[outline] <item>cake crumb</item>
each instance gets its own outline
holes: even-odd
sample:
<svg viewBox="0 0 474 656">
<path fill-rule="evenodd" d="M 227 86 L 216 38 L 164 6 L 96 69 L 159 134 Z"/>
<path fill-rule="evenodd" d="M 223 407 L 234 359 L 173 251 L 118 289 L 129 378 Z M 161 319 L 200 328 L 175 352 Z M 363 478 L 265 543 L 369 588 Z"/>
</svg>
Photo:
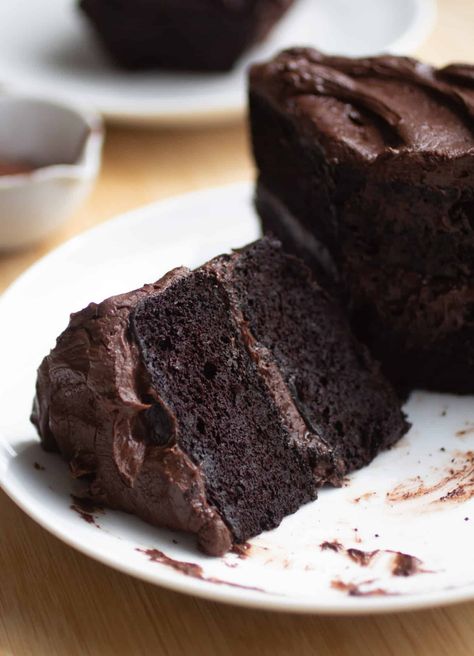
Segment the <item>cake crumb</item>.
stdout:
<svg viewBox="0 0 474 656">
<path fill-rule="evenodd" d="M 250 554 L 252 545 L 247 542 L 243 543 L 235 543 L 230 550 L 231 552 L 235 554 L 241 559 L 247 558 Z"/>
<path fill-rule="evenodd" d="M 353 499 L 353 503 L 357 503 L 356 504 L 360 503 L 360 501 L 364 500 L 364 501 L 369 499 L 374 496 L 376 496 L 376 492 L 367 492 Z"/>
<path fill-rule="evenodd" d="M 324 542 L 320 544 L 320 549 L 324 551 L 325 550 L 331 550 L 335 552 L 337 552 L 343 549 L 343 545 L 339 542 L 335 540 L 331 541 L 324 541 Z"/>
<path fill-rule="evenodd" d="M 374 582 L 373 580 L 360 582 L 360 583 L 345 582 L 340 580 L 331 580 L 331 588 L 345 592 L 350 596 L 381 596 L 397 594 L 398 593 L 392 593 L 380 588 L 376 588 L 362 591 L 361 586 L 368 585 Z"/>
</svg>

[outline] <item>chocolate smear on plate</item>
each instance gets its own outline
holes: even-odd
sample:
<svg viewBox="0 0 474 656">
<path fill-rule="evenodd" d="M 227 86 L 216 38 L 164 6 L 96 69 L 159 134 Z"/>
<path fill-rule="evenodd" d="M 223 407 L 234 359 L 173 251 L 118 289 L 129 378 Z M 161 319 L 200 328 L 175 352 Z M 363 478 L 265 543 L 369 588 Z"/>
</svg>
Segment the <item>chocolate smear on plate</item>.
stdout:
<svg viewBox="0 0 474 656">
<path fill-rule="evenodd" d="M 145 554 L 151 561 L 163 564 L 183 573 L 188 576 L 216 584 L 239 588 L 252 591 L 263 592 L 267 592 L 263 589 L 258 587 L 245 585 L 205 575 L 201 566 L 195 563 L 177 560 L 168 556 L 163 552 L 155 548 L 149 549 L 145 549 L 137 548 L 136 551 Z"/>
<path fill-rule="evenodd" d="M 96 513 L 103 513 L 104 508 L 86 497 L 81 497 L 71 494 L 71 498 L 73 502 L 70 507 L 73 510 L 78 513 L 81 518 L 88 523 L 95 525 L 98 529 L 100 526 L 97 522 L 95 516 Z"/>
<path fill-rule="evenodd" d="M 386 500 L 391 503 L 407 501 L 424 497 L 438 495 L 428 503 L 432 505 L 450 502 L 462 502 L 474 497 L 474 451 L 463 452 L 457 451 L 445 470 L 445 475 L 433 483 L 428 483 L 418 476 L 398 485 L 386 495 Z"/>
</svg>

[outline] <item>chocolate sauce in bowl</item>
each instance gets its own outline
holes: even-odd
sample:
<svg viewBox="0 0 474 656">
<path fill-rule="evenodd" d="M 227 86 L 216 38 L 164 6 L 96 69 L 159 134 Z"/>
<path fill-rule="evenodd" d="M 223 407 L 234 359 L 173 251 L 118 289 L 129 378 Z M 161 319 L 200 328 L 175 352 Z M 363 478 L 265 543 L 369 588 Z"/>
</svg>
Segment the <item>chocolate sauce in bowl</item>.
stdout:
<svg viewBox="0 0 474 656">
<path fill-rule="evenodd" d="M 38 167 L 37 165 L 25 161 L 21 162 L 17 162 L 5 161 L 0 158 L 0 176 L 7 176 L 30 173 Z"/>
</svg>

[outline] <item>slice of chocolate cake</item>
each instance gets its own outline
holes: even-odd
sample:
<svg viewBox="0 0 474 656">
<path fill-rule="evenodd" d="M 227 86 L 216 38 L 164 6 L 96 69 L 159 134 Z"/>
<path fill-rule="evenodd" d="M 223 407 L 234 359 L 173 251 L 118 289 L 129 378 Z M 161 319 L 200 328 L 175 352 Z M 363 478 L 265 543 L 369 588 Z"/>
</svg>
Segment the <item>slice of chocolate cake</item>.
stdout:
<svg viewBox="0 0 474 656">
<path fill-rule="evenodd" d="M 69 462 L 73 476 L 89 478 L 89 495 L 95 500 L 135 514 L 152 523 L 196 533 L 200 547 L 215 556 L 250 537 L 278 525 L 285 516 L 316 497 L 318 487 L 326 483 L 339 485 L 346 473 L 367 463 L 382 449 L 394 443 L 407 429 L 397 398 L 364 348 L 354 339 L 340 310 L 311 278 L 307 266 L 282 252 L 278 243 L 267 238 L 233 254 L 219 257 L 195 271 L 176 269 L 154 285 L 89 306 L 71 317 L 71 322 L 39 369 L 33 419 L 46 449 L 58 449 Z"/>
<path fill-rule="evenodd" d="M 455 65 L 438 70 L 412 59 L 393 57 L 354 59 L 325 56 L 315 50 L 295 49 L 284 52 L 268 63 L 252 67 L 250 78 L 250 110 L 254 153 L 259 172 L 256 201 L 264 229 L 280 237 L 285 248 L 303 257 L 330 286 L 338 288 L 349 307 L 355 331 L 381 361 L 387 374 L 396 384 L 457 392 L 474 392 L 474 66 Z"/>
<path fill-rule="evenodd" d="M 271 30 L 295 0 L 113 0 L 80 0 L 79 7 L 90 21 L 104 46 L 114 61 L 123 68 L 140 70 L 157 68 L 210 71 L 224 71 L 230 69 L 241 55 L 251 46 L 265 39 Z"/>
</svg>

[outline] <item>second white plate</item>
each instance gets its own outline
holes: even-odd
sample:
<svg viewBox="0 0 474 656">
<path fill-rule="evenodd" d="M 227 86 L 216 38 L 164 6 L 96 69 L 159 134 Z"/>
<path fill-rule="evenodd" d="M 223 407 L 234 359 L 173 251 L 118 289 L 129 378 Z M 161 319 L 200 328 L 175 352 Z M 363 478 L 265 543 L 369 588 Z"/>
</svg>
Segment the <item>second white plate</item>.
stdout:
<svg viewBox="0 0 474 656">
<path fill-rule="evenodd" d="M 230 74 L 127 73 L 114 68 L 103 54 L 76 8 L 77 0 L 17 0 L 13 3 L 0 2 L 0 83 L 32 93 L 44 94 L 94 106 L 111 120 L 137 124 L 168 124 L 208 122 L 232 118 L 242 113 L 245 106 L 246 69 L 251 61 L 266 58 L 287 46 L 310 45 L 332 53 L 356 56 L 381 53 L 408 54 L 414 51 L 429 33 L 435 17 L 435 0 L 306 0 L 299 0 L 265 44 L 248 53 Z"/>
</svg>

